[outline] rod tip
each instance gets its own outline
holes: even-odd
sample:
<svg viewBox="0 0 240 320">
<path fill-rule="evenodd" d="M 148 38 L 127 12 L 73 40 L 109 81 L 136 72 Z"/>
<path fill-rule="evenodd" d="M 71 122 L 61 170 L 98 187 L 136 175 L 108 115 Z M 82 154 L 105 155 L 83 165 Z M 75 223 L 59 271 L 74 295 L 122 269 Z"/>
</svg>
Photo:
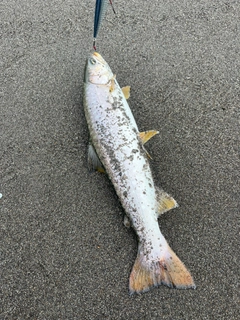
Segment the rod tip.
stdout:
<svg viewBox="0 0 240 320">
<path fill-rule="evenodd" d="M 93 44 L 93 48 L 96 52 L 96 39 L 94 37 Z"/>
</svg>

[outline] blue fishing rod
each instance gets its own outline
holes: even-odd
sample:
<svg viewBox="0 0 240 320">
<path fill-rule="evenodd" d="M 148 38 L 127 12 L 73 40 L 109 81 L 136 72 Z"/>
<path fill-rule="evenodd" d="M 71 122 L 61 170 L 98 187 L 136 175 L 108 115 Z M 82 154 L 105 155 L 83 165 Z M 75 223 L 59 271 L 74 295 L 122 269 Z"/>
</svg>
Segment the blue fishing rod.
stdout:
<svg viewBox="0 0 240 320">
<path fill-rule="evenodd" d="M 96 40 L 99 29 L 104 16 L 106 11 L 108 2 L 109 2 L 113 10 L 114 14 L 116 14 L 115 10 L 113 6 L 112 0 L 96 0 L 95 10 L 94 23 L 93 43 L 93 47 L 96 52 Z"/>
</svg>

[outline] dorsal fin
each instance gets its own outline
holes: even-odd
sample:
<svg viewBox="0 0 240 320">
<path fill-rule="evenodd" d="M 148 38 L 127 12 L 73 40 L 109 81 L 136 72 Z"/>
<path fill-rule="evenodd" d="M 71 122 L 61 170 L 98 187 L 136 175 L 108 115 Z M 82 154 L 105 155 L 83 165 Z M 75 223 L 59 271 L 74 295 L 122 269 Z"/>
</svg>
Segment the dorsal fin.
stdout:
<svg viewBox="0 0 240 320">
<path fill-rule="evenodd" d="M 130 97 L 130 86 L 126 86 L 122 88 L 121 89 L 126 100 L 127 99 Z"/>
<path fill-rule="evenodd" d="M 153 130 L 147 130 L 149 131 L 140 132 L 139 135 L 140 138 L 143 144 L 144 144 L 154 136 L 159 133 L 159 131 Z"/>
</svg>

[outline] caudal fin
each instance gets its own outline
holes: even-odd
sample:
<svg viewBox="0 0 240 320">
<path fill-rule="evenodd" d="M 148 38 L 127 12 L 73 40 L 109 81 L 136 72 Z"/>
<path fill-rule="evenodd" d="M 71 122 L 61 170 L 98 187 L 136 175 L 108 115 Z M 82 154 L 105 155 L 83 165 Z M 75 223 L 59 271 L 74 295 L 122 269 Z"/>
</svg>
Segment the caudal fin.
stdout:
<svg viewBox="0 0 240 320">
<path fill-rule="evenodd" d="M 140 250 L 139 252 L 131 273 L 130 276 L 129 286 L 130 294 L 137 293 L 142 293 L 148 291 L 151 287 L 156 286 L 163 284 L 171 288 L 184 289 L 190 288 L 195 289 L 196 287 L 194 283 L 193 279 L 190 273 L 185 266 L 169 246 L 167 246 L 167 249 L 163 255 L 160 259 L 152 260 L 148 261 Z"/>
</svg>

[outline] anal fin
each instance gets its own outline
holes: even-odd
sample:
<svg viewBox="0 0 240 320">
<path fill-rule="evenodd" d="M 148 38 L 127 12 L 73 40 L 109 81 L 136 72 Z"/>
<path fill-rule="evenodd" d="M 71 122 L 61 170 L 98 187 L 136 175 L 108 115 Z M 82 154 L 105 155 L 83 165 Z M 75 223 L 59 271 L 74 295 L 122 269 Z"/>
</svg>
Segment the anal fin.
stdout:
<svg viewBox="0 0 240 320">
<path fill-rule="evenodd" d="M 152 159 L 151 155 L 150 155 L 146 149 L 145 150 L 144 144 L 148 141 L 154 136 L 159 133 L 159 131 L 153 130 L 147 130 L 149 131 L 139 132 L 139 134 L 138 134 L 140 139 L 142 143 L 143 148 L 145 152 L 148 157 L 148 158 Z"/>
<path fill-rule="evenodd" d="M 88 165 L 89 171 L 95 171 L 95 170 L 102 173 L 105 173 L 105 170 L 95 150 L 95 149 L 91 143 L 89 143 L 88 150 Z"/>
<path fill-rule="evenodd" d="M 177 207 L 178 207 L 178 205 L 174 198 L 172 197 L 167 193 L 161 189 L 160 188 L 156 188 L 157 198 L 157 209 L 158 215 L 160 215 L 168 211 Z"/>
</svg>

